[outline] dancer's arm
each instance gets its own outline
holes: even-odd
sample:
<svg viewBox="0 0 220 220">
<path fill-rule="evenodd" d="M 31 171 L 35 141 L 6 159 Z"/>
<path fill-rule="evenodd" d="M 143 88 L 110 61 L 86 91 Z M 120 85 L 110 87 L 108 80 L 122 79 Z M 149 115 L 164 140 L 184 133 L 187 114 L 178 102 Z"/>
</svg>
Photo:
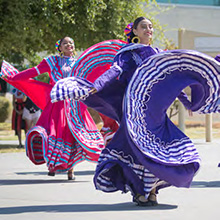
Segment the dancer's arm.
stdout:
<svg viewBox="0 0 220 220">
<path fill-rule="evenodd" d="M 117 77 L 121 77 L 122 75 L 126 75 L 126 72 L 131 70 L 130 69 L 131 64 L 135 64 L 134 60 L 132 59 L 132 55 L 129 53 L 125 53 L 118 56 L 116 56 L 110 69 L 108 70 L 98 78 L 97 78 L 93 84 L 94 86 L 95 87 L 90 90 L 90 93 L 94 93 L 100 91 L 106 86 L 112 83 Z"/>
<path fill-rule="evenodd" d="M 104 89 L 107 85 L 111 85 L 112 82 L 115 82 L 115 80 L 125 81 L 130 77 L 129 74 L 131 72 L 131 65 L 129 64 L 133 63 L 132 68 L 136 68 L 136 64 L 131 55 L 129 55 L 130 59 L 121 59 L 126 57 L 128 55 L 124 56 L 116 56 L 113 63 L 112 67 L 96 79 L 94 83 L 88 83 L 91 85 L 85 85 L 87 86 L 81 85 L 84 83 L 79 81 L 83 80 L 84 79 L 79 79 L 72 77 L 70 77 L 60 80 L 56 83 L 51 91 L 51 102 L 55 102 L 66 99 L 83 100 L 85 100 L 88 96 Z"/>
<path fill-rule="evenodd" d="M 33 78 L 41 74 L 46 72 L 50 72 L 50 68 L 48 64 L 45 59 L 43 59 L 40 64 L 35 67 L 33 67 L 29 69 L 22 71 L 15 75 L 9 78 L 8 76 L 8 79 L 13 81 L 24 80 L 31 78 Z"/>
<path fill-rule="evenodd" d="M 189 116 L 193 116 L 193 114 L 191 108 L 192 104 L 189 100 L 187 94 L 182 91 L 178 97 L 178 98 L 183 104 L 188 111 Z"/>
<path fill-rule="evenodd" d="M 189 101 L 188 97 L 185 92 L 182 91 L 179 95 L 178 98 L 183 104 L 184 105 L 186 109 L 190 110 L 191 108 L 192 103 Z"/>
</svg>

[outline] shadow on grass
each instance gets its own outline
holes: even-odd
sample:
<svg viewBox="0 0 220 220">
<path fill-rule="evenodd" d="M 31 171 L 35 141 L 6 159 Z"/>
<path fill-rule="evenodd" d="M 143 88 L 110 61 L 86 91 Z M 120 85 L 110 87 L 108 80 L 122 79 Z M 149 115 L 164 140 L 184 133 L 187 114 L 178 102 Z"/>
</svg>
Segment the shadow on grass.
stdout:
<svg viewBox="0 0 220 220">
<path fill-rule="evenodd" d="M 19 152 L 23 152 L 26 150 L 23 148 L 18 148 L 18 145 L 6 144 L 8 145 L 0 145 L 0 153 L 8 153 Z"/>
<path fill-rule="evenodd" d="M 103 212 L 108 211 L 106 212 L 113 211 L 136 211 L 157 210 L 168 210 L 175 209 L 179 206 L 174 205 L 162 204 L 157 205 L 159 206 L 147 207 L 141 207 L 137 206 L 133 203 L 129 202 L 129 203 L 106 204 L 74 204 L 70 205 L 68 204 L 50 205 L 34 206 L 30 206 L 10 207 L 0 208 L 0 214 L 9 214 L 7 215 L 16 214 L 28 213 L 45 212 L 53 213 L 61 212 L 59 213 L 68 212 L 83 212 L 81 213 L 90 212 Z"/>
<path fill-rule="evenodd" d="M 18 145 L 16 144 L 0 144 L 0 149 L 4 149 L 17 148 Z"/>
</svg>

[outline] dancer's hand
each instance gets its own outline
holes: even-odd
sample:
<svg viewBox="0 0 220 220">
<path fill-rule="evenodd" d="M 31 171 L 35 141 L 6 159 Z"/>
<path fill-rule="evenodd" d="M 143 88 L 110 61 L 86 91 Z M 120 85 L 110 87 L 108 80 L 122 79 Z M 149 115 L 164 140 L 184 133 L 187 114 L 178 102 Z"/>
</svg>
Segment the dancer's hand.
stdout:
<svg viewBox="0 0 220 220">
<path fill-rule="evenodd" d="M 84 100 L 90 95 L 95 93 L 96 91 L 96 89 L 92 87 L 81 85 L 74 77 L 70 77 L 58 81 L 54 86 L 52 89 L 50 95 L 52 104 L 53 103 L 59 101 L 61 101 L 67 99 L 72 99 L 76 101 L 79 101 Z"/>
<path fill-rule="evenodd" d="M 95 89 L 94 87 L 90 89 L 89 94 L 93 94 L 97 92 L 96 87 Z"/>
<path fill-rule="evenodd" d="M 74 90 L 72 95 L 71 95 L 73 99 L 77 101 L 84 100 L 89 96 L 89 89 L 85 88 L 85 89 L 80 88 L 82 89 L 77 89 L 76 87 L 75 92 Z"/>
</svg>

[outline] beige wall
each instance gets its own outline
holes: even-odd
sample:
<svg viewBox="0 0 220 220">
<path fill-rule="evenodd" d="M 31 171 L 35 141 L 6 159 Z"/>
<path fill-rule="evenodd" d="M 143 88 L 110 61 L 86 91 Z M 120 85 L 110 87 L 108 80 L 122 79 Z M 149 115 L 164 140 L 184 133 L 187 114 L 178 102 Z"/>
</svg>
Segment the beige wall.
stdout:
<svg viewBox="0 0 220 220">
<path fill-rule="evenodd" d="M 191 31 L 184 29 L 179 29 L 178 32 L 178 43 L 179 49 L 193 49 L 207 54 L 213 57 L 220 53 L 220 35 L 213 35 L 205 33 L 193 31 Z"/>
<path fill-rule="evenodd" d="M 181 27 L 186 30 L 191 31 L 191 33 L 187 33 L 187 35 L 197 35 L 196 32 L 200 32 L 200 37 L 204 33 L 205 36 L 220 36 L 220 7 L 204 6 L 182 5 L 158 4 L 162 9 L 170 7 L 170 9 L 165 12 L 162 12 L 155 17 L 157 18 L 162 25 L 166 25 L 165 29 L 166 31 L 166 36 L 170 39 L 172 39 L 175 44 L 178 45 L 178 31 Z M 193 46 L 192 40 L 190 43 L 189 41 L 190 47 Z M 189 47 L 185 49 L 196 49 L 194 48 L 189 48 Z M 185 44 L 184 47 L 188 45 Z"/>
</svg>

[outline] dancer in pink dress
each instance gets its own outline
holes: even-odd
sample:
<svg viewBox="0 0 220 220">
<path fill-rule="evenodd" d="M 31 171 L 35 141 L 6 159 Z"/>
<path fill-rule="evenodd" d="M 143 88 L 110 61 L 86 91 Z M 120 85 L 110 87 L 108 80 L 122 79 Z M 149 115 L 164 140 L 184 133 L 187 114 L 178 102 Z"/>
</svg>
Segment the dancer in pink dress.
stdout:
<svg viewBox="0 0 220 220">
<path fill-rule="evenodd" d="M 74 57 L 75 53 L 75 48 L 73 39 L 69 37 L 64 37 L 56 43 L 56 48 L 59 52 L 60 55 L 46 57 L 35 67 L 20 72 L 8 63 L 3 60 L 1 74 L 7 82 L 24 92 L 43 112 L 36 125 L 30 129 L 26 136 L 26 149 L 27 155 L 32 162 L 36 165 L 46 163 L 49 171 L 48 175 L 54 176 L 56 172 L 61 172 L 68 171 L 68 179 L 70 180 L 74 179 L 73 168 L 76 164 L 85 160 L 93 162 L 97 162 L 101 151 L 104 147 L 104 142 L 101 134 L 97 128 L 84 103 L 68 100 L 53 104 L 51 103 L 49 94 L 52 87 L 58 80 L 65 78 L 71 75 L 76 61 Z M 50 78 L 50 84 L 42 83 L 31 78 L 33 78 L 48 71 Z"/>
</svg>

